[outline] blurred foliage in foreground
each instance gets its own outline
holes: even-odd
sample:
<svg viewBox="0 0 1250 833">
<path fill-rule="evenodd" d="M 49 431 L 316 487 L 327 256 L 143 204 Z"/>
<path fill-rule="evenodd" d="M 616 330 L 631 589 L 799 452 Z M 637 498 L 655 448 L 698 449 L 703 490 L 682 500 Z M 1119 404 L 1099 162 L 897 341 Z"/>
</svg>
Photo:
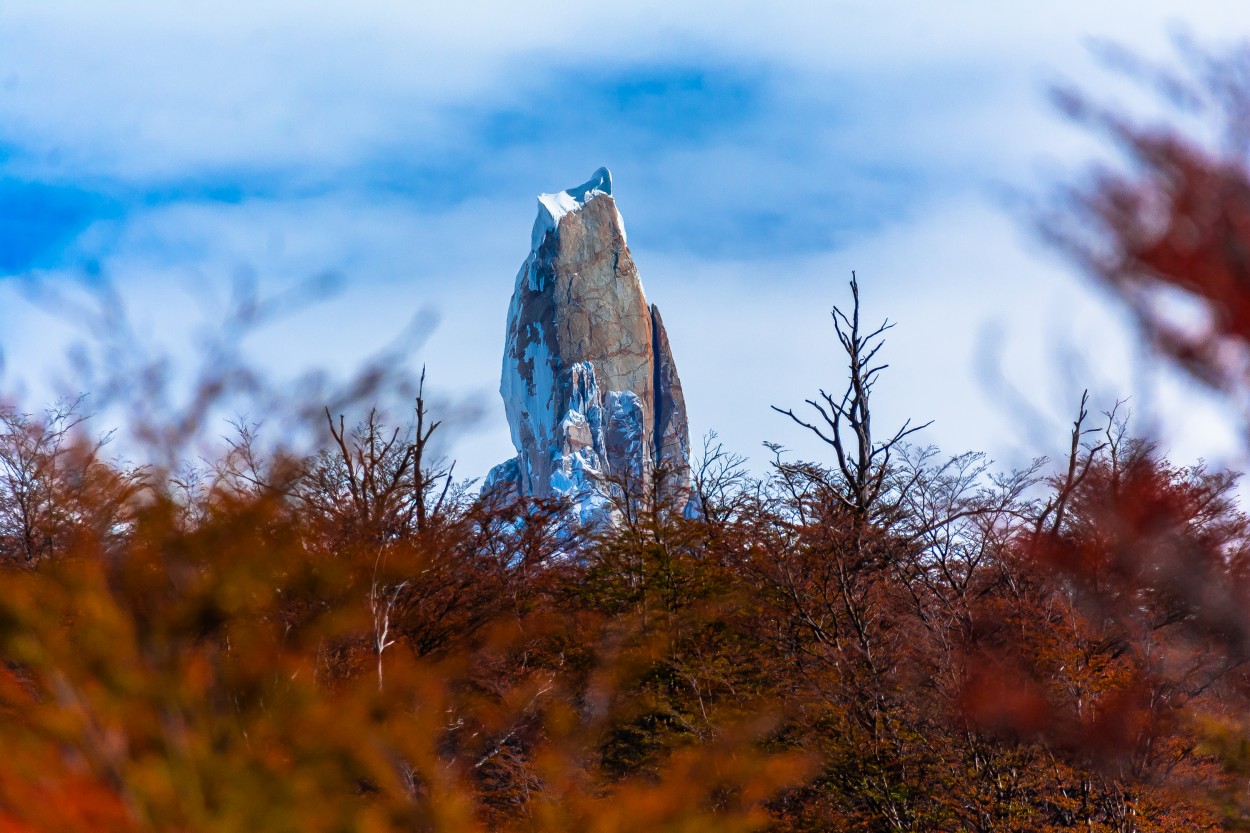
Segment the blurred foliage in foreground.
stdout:
<svg viewBox="0 0 1250 833">
<path fill-rule="evenodd" d="M 883 441 L 871 433 L 872 360 L 885 330 L 860 331 L 858 289 L 852 308 L 834 314 L 848 362 L 846 394 L 814 396 L 808 416 L 785 411 L 828 442 L 830 466 L 777 459 L 766 477 L 748 477 L 739 460 L 709 439 L 696 472 L 692 512 L 623 490 L 620 527 L 600 534 L 566 527 L 559 504 L 496 505 L 457 481 L 428 451 L 434 428 L 420 394 L 410 423 L 362 409 L 354 423 L 327 409 L 322 451 L 298 455 L 263 449 L 253 431 L 242 427 L 220 456 L 192 467 L 130 467 L 103 459 L 104 445 L 85 436 L 81 401 L 40 413 L 0 409 L 0 829 L 18 831 L 684 831 L 1185 831 L 1246 826 L 1250 708 L 1250 523 L 1234 501 L 1234 475 L 1166 462 L 1148 441 L 1132 439 L 1115 407 L 1092 419 L 1083 399 L 1061 465 L 995 474 L 984 457 L 907 446 L 907 425 Z M 1208 149 L 1162 128 L 1131 126 L 1069 96 L 1069 109 L 1110 129 L 1137 167 L 1095 176 L 1068 195 L 1049 231 L 1134 304 L 1149 333 L 1186 368 L 1237 399 L 1248 393 L 1244 308 L 1250 308 L 1250 185 L 1243 143 Z M 1207 101 L 1240 118 L 1250 101 L 1244 52 L 1218 70 Z M 1181 291 L 1209 312 L 1207 330 L 1172 326 L 1148 292 Z M 183 424 L 202 424 L 212 397 L 231 382 L 208 378 L 190 419 L 143 425 L 168 453 Z"/>
</svg>

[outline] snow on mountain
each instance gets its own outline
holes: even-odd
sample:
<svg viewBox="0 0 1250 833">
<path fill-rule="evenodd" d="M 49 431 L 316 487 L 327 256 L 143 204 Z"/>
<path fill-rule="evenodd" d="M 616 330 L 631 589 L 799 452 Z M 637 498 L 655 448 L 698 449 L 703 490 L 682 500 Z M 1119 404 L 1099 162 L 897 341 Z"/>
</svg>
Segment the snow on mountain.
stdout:
<svg viewBox="0 0 1250 833">
<path fill-rule="evenodd" d="M 646 496 L 657 473 L 663 473 L 662 490 L 681 502 L 689 492 L 689 441 L 684 399 L 658 309 L 648 304 L 626 241 L 624 225 L 613 198 L 611 172 L 602 167 L 582 186 L 539 196 L 530 252 L 519 271 L 509 309 L 500 389 L 517 457 L 493 468 L 483 489 L 498 495 L 564 499 L 584 524 L 613 523 L 623 495 Z"/>
</svg>

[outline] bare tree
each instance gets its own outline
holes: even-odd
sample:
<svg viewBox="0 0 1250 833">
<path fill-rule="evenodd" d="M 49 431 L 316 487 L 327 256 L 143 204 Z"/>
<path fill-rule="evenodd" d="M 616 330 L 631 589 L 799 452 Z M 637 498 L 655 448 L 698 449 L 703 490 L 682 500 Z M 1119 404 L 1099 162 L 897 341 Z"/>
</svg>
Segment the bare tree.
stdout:
<svg viewBox="0 0 1250 833">
<path fill-rule="evenodd" d="M 59 402 L 41 414 L 27 413 L 8 406 L 0 407 L 0 556 L 29 566 L 63 551 L 76 533 L 88 533 L 104 540 L 118 531 L 123 508 L 142 482 L 142 470 L 114 469 L 99 459 L 109 435 L 89 441 L 81 430 L 88 416 L 82 412 L 84 397 Z"/>
<path fill-rule="evenodd" d="M 749 481 L 749 474 L 746 464 L 746 458 L 726 449 L 715 431 L 710 431 L 704 436 L 702 451 L 692 466 L 691 474 L 693 499 L 700 517 L 714 524 L 721 524 L 736 516 L 742 507 L 745 489 Z"/>
<path fill-rule="evenodd" d="M 384 414 L 374 407 L 363 423 L 349 430 L 342 414 L 336 422 L 328 408 L 324 410 L 333 444 L 313 460 L 298 496 L 338 528 L 340 533 L 376 542 L 391 539 L 408 531 L 425 532 L 440 517 L 452 491 L 454 464 L 446 467 L 429 459 L 430 439 L 441 423 L 430 420 L 423 394 L 424 370 L 416 398 L 414 421 L 407 427 L 386 428 Z"/>
<path fill-rule="evenodd" d="M 849 374 L 845 391 L 839 399 L 821 389 L 819 399 L 804 400 L 820 414 L 820 422 L 809 422 L 796 415 L 792 409 L 773 408 L 814 433 L 835 450 L 838 468 L 846 489 L 838 498 L 858 517 L 866 519 L 871 516 L 886 486 L 892 452 L 904 439 L 928 426 L 931 422 L 912 427 L 909 420 L 885 442 L 873 442 L 870 400 L 878 375 L 889 365 L 873 363 L 884 342 L 884 334 L 895 325 L 887 320 L 867 334 L 861 330 L 859 289 L 856 276 L 853 271 L 850 286 L 853 301 L 850 315 L 836 305 L 832 310 L 832 317 L 839 342 L 847 357 Z"/>
<path fill-rule="evenodd" d="M 423 366 L 416 398 L 414 440 L 411 446 L 415 500 L 417 533 L 423 533 L 428 527 L 431 517 L 437 517 L 445 504 L 453 479 L 455 464 L 453 461 L 446 469 L 428 459 L 428 446 L 432 435 L 441 424 L 441 419 L 427 424 L 428 415 L 424 398 L 425 370 Z M 442 480 L 442 487 L 436 500 L 433 494 Z"/>
<path fill-rule="evenodd" d="M 1123 439 L 1123 432 L 1116 433 L 1115 409 L 1107 414 L 1107 426 L 1102 431 L 1108 441 L 1091 445 L 1084 442 L 1084 436 L 1093 433 L 1099 433 L 1099 429 L 1087 427 L 1089 393 L 1086 389 L 1082 394 L 1077 416 L 1072 427 L 1066 473 L 1056 484 L 1055 493 L 1042 508 L 1035 521 L 1034 535 L 1040 534 L 1048 519 L 1052 519 L 1049 532 L 1053 536 L 1061 530 L 1070 502 L 1090 472 L 1102 451 L 1109 448 L 1112 452 L 1111 461 L 1118 468 L 1119 447 Z"/>
</svg>

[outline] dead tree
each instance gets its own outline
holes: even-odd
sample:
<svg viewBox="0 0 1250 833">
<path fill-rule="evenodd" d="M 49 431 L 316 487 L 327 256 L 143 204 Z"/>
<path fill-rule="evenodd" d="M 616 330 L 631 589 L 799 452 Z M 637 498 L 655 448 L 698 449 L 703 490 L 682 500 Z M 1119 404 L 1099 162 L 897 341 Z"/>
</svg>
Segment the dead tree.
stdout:
<svg viewBox="0 0 1250 833">
<path fill-rule="evenodd" d="M 428 415 L 424 396 L 425 370 L 423 366 L 416 398 L 414 442 L 411 446 L 416 512 L 416 525 L 418 533 L 423 533 L 429 525 L 431 517 L 439 517 L 447 498 L 453 479 L 455 463 L 444 469 L 429 460 L 427 448 L 432 435 L 441 424 L 441 420 L 434 421 L 427 426 L 426 422 Z M 430 500 L 440 480 L 444 482 L 438 498 L 431 505 Z"/>
<path fill-rule="evenodd" d="M 366 540 L 378 542 L 393 540 L 414 531 L 421 535 L 442 519 L 454 479 L 454 464 L 445 467 L 438 461 L 430 461 L 429 442 L 442 422 L 430 420 L 424 396 L 424 369 L 416 398 L 414 421 L 406 428 L 387 429 L 384 415 L 374 407 L 361 425 L 349 430 L 341 414 L 336 422 L 327 407 L 325 413 L 333 445 L 322 452 L 314 462 L 304 488 L 304 501 L 318 508 L 327 517 Z"/>
<path fill-rule="evenodd" d="M 836 398 L 821 388 L 818 398 L 804 400 L 820 414 L 820 422 L 809 422 L 796 415 L 792 409 L 772 408 L 814 433 L 834 450 L 844 489 L 837 497 L 857 518 L 866 519 L 871 517 L 886 486 L 892 452 L 904 439 L 928 426 L 931 422 L 912 427 L 909 420 L 884 442 L 874 442 L 872 430 L 871 393 L 879 375 L 889 365 L 872 363 L 885 342 L 884 334 L 895 325 L 887 320 L 869 333 L 861 331 L 859 290 L 856 276 L 853 271 L 850 283 L 852 306 L 849 314 L 835 305 L 832 310 L 835 332 L 848 361 L 849 378 L 844 393 Z"/>
</svg>

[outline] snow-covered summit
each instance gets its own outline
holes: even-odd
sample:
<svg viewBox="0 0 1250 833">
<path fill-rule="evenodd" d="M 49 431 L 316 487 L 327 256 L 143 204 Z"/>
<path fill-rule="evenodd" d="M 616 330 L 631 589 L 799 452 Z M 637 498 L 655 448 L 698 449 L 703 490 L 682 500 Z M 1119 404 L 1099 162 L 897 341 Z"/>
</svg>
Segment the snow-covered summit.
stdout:
<svg viewBox="0 0 1250 833">
<path fill-rule="evenodd" d="M 538 196 L 539 206 L 532 233 L 531 249 L 536 251 L 547 234 L 556 229 L 560 221 L 566 214 L 578 210 L 594 197 L 601 194 L 612 195 L 612 179 L 610 171 L 605 167 L 600 167 L 594 173 L 591 178 L 581 185 L 552 194 L 543 193 Z"/>
</svg>

